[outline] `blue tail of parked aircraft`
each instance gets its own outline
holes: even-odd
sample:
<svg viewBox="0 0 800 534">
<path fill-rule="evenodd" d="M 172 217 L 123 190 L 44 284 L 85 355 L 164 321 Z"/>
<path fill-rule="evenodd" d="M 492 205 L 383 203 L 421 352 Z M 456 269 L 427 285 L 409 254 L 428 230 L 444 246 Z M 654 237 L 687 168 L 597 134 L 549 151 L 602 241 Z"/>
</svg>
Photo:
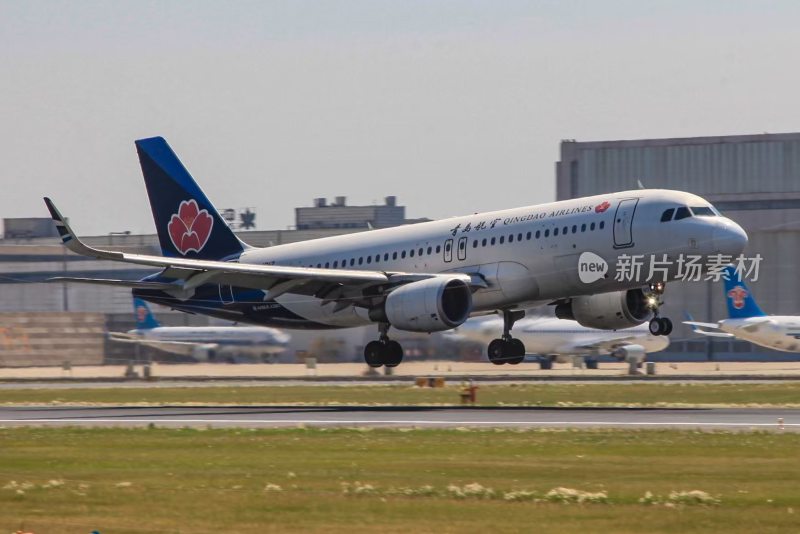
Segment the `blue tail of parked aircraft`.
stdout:
<svg viewBox="0 0 800 534">
<path fill-rule="evenodd" d="M 135 141 L 163 256 L 217 260 L 238 255 L 246 246 L 235 235 L 163 138 L 155 137 Z"/>
<path fill-rule="evenodd" d="M 136 328 L 139 330 L 149 330 L 160 326 L 160 323 L 156 320 L 147 303 L 143 300 L 138 298 L 133 298 L 134 314 L 136 322 Z"/>
<path fill-rule="evenodd" d="M 729 266 L 724 269 L 726 276 L 724 282 L 724 288 L 729 318 L 736 319 L 762 316 L 766 315 L 757 304 L 749 289 L 733 266 Z"/>
</svg>

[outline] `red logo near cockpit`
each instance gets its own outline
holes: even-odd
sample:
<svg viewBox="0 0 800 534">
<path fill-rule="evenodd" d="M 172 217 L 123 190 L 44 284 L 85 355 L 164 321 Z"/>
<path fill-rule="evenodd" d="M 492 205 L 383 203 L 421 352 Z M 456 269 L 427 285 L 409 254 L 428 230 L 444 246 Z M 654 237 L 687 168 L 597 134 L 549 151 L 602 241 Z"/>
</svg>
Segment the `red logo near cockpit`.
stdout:
<svg viewBox="0 0 800 534">
<path fill-rule="evenodd" d="M 745 302 L 745 298 L 749 295 L 748 291 L 741 286 L 736 286 L 728 292 L 727 295 L 732 301 L 732 304 L 735 309 L 740 309 L 744 308 Z"/>
<path fill-rule="evenodd" d="M 610 203 L 607 201 L 605 201 L 595 207 L 595 213 L 602 213 L 606 211 L 610 206 Z"/>
<path fill-rule="evenodd" d="M 190 251 L 200 252 L 206 244 L 210 236 L 213 225 L 213 219 L 206 209 L 200 210 L 195 199 L 190 199 L 179 204 L 178 213 L 172 215 L 168 227 L 168 232 L 171 240 L 176 249 L 184 256 Z"/>
</svg>

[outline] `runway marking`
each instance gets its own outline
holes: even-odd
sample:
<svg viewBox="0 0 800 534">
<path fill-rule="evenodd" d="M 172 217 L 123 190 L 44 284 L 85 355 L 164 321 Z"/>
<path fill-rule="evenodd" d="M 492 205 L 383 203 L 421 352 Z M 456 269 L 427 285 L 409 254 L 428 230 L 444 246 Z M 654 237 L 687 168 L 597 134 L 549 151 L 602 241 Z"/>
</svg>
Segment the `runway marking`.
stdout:
<svg viewBox="0 0 800 534">
<path fill-rule="evenodd" d="M 656 427 L 675 426 L 749 427 L 779 427 L 779 423 L 703 422 L 631 422 L 589 421 L 445 421 L 423 420 L 350 420 L 276 419 L 203 419 L 136 418 L 116 419 L 0 419 L 0 424 L 11 423 L 54 423 L 87 424 L 107 423 L 122 424 L 140 423 L 225 424 L 299 424 L 322 425 L 340 424 L 359 425 L 436 425 L 509 426 L 513 425 L 522 426 L 569 425 L 576 426 L 651 426 Z M 800 423 L 783 423 L 782 427 L 800 427 Z"/>
</svg>

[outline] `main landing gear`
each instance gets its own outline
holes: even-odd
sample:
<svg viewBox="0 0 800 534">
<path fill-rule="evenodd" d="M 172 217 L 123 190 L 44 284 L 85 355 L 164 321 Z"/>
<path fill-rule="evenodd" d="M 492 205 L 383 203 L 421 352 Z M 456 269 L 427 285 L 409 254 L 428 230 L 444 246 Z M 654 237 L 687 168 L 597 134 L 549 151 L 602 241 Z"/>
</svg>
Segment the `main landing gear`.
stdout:
<svg viewBox="0 0 800 534">
<path fill-rule="evenodd" d="M 504 321 L 503 334 L 501 338 L 493 340 L 488 347 L 488 357 L 491 362 L 496 365 L 501 365 L 507 363 L 512 365 L 516 365 L 522 362 L 525 356 L 525 347 L 522 341 L 511 336 L 510 331 L 516 321 L 524 317 L 525 311 L 515 311 L 503 310 L 503 317 Z"/>
<path fill-rule="evenodd" d="M 390 340 L 387 334 L 390 325 L 386 323 L 379 324 L 380 334 L 379 340 L 372 341 L 367 344 L 364 350 L 364 357 L 365 361 L 370 367 L 377 368 L 384 365 L 387 367 L 395 367 L 401 363 L 404 355 L 403 347 L 396 341 Z"/>
<path fill-rule="evenodd" d="M 672 321 L 668 318 L 659 316 L 659 309 L 663 302 L 661 298 L 665 289 L 665 284 L 661 282 L 650 284 L 650 294 L 648 298 L 648 304 L 654 316 L 649 323 L 649 330 L 651 334 L 655 336 L 668 335 L 672 332 L 673 328 Z"/>
</svg>

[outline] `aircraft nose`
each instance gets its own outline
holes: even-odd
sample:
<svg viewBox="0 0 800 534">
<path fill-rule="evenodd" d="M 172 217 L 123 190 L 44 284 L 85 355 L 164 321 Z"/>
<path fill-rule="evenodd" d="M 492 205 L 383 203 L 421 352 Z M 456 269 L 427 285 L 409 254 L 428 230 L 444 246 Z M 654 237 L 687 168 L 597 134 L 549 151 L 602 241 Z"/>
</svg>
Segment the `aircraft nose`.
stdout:
<svg viewBox="0 0 800 534">
<path fill-rule="evenodd" d="M 748 236 L 742 227 L 729 219 L 725 224 L 714 229 L 713 236 L 714 244 L 718 251 L 722 254 L 735 256 L 741 254 L 748 242 Z"/>
</svg>

